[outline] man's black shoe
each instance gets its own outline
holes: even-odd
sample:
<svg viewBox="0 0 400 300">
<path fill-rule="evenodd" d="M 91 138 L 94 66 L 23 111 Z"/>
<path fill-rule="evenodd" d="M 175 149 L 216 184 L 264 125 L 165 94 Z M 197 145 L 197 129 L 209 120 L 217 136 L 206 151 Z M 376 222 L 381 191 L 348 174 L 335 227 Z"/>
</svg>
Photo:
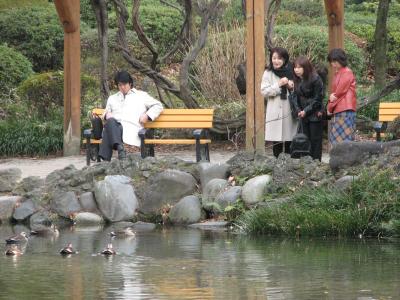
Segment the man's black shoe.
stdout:
<svg viewBox="0 0 400 300">
<path fill-rule="evenodd" d="M 117 151 L 118 149 L 118 158 L 119 160 L 123 160 L 126 159 L 126 153 L 123 146 L 121 145 L 119 145 Z"/>
</svg>

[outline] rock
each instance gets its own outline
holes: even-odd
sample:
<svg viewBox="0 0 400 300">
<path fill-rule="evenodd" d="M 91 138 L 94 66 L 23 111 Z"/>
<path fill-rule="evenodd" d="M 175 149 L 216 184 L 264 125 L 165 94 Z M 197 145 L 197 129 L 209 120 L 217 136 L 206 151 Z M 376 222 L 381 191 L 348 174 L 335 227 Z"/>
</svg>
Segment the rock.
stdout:
<svg viewBox="0 0 400 300">
<path fill-rule="evenodd" d="M 96 214 L 89 212 L 80 212 L 74 216 L 74 221 L 75 225 L 79 226 L 83 225 L 84 226 L 92 225 L 96 226 L 100 225 L 104 223 L 104 219 L 100 216 Z"/>
<path fill-rule="evenodd" d="M 267 174 L 271 173 L 273 169 L 276 162 L 276 158 L 272 156 L 268 156 L 246 152 L 240 152 L 226 162 L 229 166 L 230 164 L 230 168 L 232 175 L 236 176 L 245 177 L 253 177 L 260 174 Z"/>
<path fill-rule="evenodd" d="M 13 218 L 18 221 L 22 221 L 24 220 L 33 214 L 37 211 L 37 208 L 33 201 L 29 199 L 21 203 L 15 209 L 13 214 Z"/>
<path fill-rule="evenodd" d="M 253 205 L 259 202 L 263 201 L 263 197 L 266 192 L 267 185 L 271 182 L 272 178 L 270 175 L 260 175 L 262 176 L 258 176 L 251 179 L 246 182 L 242 189 L 242 198 L 246 205 Z"/>
<path fill-rule="evenodd" d="M 94 196 L 92 192 L 87 192 L 82 194 L 81 194 L 79 198 L 79 201 L 83 211 L 90 212 L 95 212 L 95 213 L 99 212 Z"/>
<path fill-rule="evenodd" d="M 354 181 L 359 177 L 357 176 L 353 176 L 347 175 L 338 179 L 334 184 L 335 187 L 340 190 L 343 191 L 349 188 L 350 188 L 351 185 L 353 181 Z"/>
<path fill-rule="evenodd" d="M 131 220 L 135 216 L 136 210 L 138 207 L 138 202 L 133 188 L 131 185 L 131 178 L 121 175 L 110 175 L 105 177 L 105 179 L 96 183 L 94 193 L 99 208 L 105 218 L 111 222 L 115 222 L 127 220 Z"/>
<path fill-rule="evenodd" d="M 368 160 L 374 156 L 378 156 L 391 149 L 389 148 L 400 147 L 400 140 L 395 141 L 381 143 L 377 142 L 347 142 L 339 143 L 334 146 L 330 152 L 330 158 L 329 165 L 333 171 L 337 171 L 340 169 L 349 167 L 361 164 Z"/>
<path fill-rule="evenodd" d="M 145 222 L 139 221 L 137 222 L 136 222 L 131 226 L 133 227 L 135 231 L 151 231 L 155 229 L 156 228 L 156 224 L 152 223 Z"/>
<path fill-rule="evenodd" d="M 194 228 L 206 230 L 224 230 L 228 229 L 226 228 L 229 224 L 229 222 L 225 221 L 208 221 L 201 223 L 197 223 L 189 225 L 189 227 Z"/>
<path fill-rule="evenodd" d="M 225 179 L 228 177 L 229 171 L 229 165 L 224 163 L 217 163 L 201 162 L 198 166 L 198 170 L 200 178 L 200 182 L 202 187 L 205 187 L 207 183 L 211 180 L 216 178 L 221 179 Z"/>
<path fill-rule="evenodd" d="M 71 218 L 71 215 L 75 214 L 81 210 L 81 207 L 76 196 L 74 192 L 68 192 L 64 193 L 58 194 L 54 196 L 51 202 L 51 206 L 52 210 L 56 212 L 59 215 L 66 218 Z"/>
<path fill-rule="evenodd" d="M 44 210 L 34 213 L 30 218 L 30 225 L 31 229 L 36 228 L 41 225 L 50 226 L 53 222 L 54 219 L 52 215 L 49 211 Z"/>
<path fill-rule="evenodd" d="M 148 184 L 145 186 L 142 200 L 140 200 L 139 209 L 143 214 L 160 214 L 161 209 L 166 206 L 173 206 L 183 197 L 193 194 L 197 189 L 195 178 L 189 173 L 177 170 L 169 169 L 158 174 L 149 180 Z"/>
<path fill-rule="evenodd" d="M 200 201 L 198 197 L 193 195 L 191 196 L 187 196 L 183 198 L 174 206 L 170 209 L 169 216 L 170 221 L 174 224 L 190 224 L 198 222 L 201 218 L 201 206 Z"/>
<path fill-rule="evenodd" d="M 237 201 L 241 196 L 242 191 L 242 187 L 240 186 L 231 186 L 233 187 L 228 187 L 226 191 L 225 191 L 216 198 L 216 201 L 223 211 L 227 206 L 235 204 Z"/>
<path fill-rule="evenodd" d="M 23 178 L 16 186 L 13 190 L 13 194 L 23 195 L 41 187 L 44 185 L 44 179 L 43 179 L 38 176 L 28 176 L 30 177 Z"/>
<path fill-rule="evenodd" d="M 18 202 L 22 201 L 22 197 L 18 196 L 0 196 L 0 223 L 2 223 L 10 220 L 13 215 L 14 209 Z"/>
<path fill-rule="evenodd" d="M 228 188 L 228 181 L 224 179 L 217 179 L 217 178 L 209 181 L 206 185 L 203 190 L 202 199 L 202 205 L 204 209 L 210 212 L 217 213 L 222 212 L 222 208 L 219 207 L 216 203 L 216 199 L 224 193 Z"/>
<path fill-rule="evenodd" d="M 17 181 L 21 178 L 22 172 L 20 169 L 16 168 L 10 168 L 8 169 L 4 169 L 0 170 L 0 192 L 8 192 L 12 191 L 15 187 L 17 183 Z"/>
</svg>

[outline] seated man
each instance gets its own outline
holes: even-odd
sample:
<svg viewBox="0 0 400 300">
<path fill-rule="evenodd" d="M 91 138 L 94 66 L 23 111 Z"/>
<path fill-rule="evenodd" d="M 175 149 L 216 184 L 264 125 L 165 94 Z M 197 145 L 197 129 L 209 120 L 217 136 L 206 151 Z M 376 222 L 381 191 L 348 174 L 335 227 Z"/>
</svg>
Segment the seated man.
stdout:
<svg viewBox="0 0 400 300">
<path fill-rule="evenodd" d="M 105 109 L 104 118 L 106 122 L 103 131 L 102 142 L 100 146 L 99 155 L 102 160 L 110 161 L 112 156 L 112 150 L 118 150 L 118 159 L 126 159 L 126 154 L 124 148 L 123 143 L 140 147 L 140 139 L 138 135 L 139 131 L 147 121 L 151 121 L 158 117 L 163 109 L 162 103 L 155 99 L 145 92 L 137 90 L 133 88 L 133 80 L 129 73 L 125 71 L 119 71 L 115 77 L 115 82 L 118 86 L 119 92 L 109 97 Z"/>
</svg>

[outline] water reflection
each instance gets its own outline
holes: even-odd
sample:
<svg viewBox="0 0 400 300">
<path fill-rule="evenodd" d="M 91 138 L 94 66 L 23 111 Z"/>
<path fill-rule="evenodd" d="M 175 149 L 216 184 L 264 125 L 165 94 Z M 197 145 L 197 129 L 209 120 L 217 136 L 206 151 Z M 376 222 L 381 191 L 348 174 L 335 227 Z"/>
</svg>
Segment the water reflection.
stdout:
<svg viewBox="0 0 400 300">
<path fill-rule="evenodd" d="M 109 228 L 87 228 L 74 227 L 60 231 L 59 237 L 31 237 L 23 250 L 24 254 L 14 259 L 1 255 L 0 260 L 0 298 L 25 299 L 29 297 L 44 299 L 72 298 L 77 299 L 302 299 L 392 299 L 400 298 L 400 270 L 399 241 L 351 240 L 273 239 L 269 237 L 252 238 L 224 232 L 201 231 L 196 229 L 165 229 L 137 233 L 135 237 L 110 239 Z M 0 247 L 4 254 L 5 245 L 4 238 L 28 229 L 6 226 L 0 226 Z M 72 243 L 79 254 L 64 258 L 57 252 L 68 243 Z M 118 254 L 109 258 L 98 254 L 110 241 Z"/>
</svg>

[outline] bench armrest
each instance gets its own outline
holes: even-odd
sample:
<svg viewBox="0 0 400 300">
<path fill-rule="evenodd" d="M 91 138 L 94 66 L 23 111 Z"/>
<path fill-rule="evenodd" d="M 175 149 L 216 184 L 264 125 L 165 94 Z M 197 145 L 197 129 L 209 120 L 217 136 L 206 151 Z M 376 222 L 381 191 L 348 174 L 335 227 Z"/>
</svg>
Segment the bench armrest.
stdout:
<svg viewBox="0 0 400 300">
<path fill-rule="evenodd" d="M 91 138 L 92 134 L 92 129 L 85 129 L 83 132 L 83 136 L 86 138 Z"/>
<path fill-rule="evenodd" d="M 196 139 L 200 139 L 200 138 L 204 132 L 204 130 L 202 129 L 196 129 L 194 130 L 193 131 L 193 135 Z"/>
<path fill-rule="evenodd" d="M 147 130 L 146 128 L 143 128 L 139 130 L 138 135 L 140 138 L 145 138 L 145 137 Z"/>
</svg>

